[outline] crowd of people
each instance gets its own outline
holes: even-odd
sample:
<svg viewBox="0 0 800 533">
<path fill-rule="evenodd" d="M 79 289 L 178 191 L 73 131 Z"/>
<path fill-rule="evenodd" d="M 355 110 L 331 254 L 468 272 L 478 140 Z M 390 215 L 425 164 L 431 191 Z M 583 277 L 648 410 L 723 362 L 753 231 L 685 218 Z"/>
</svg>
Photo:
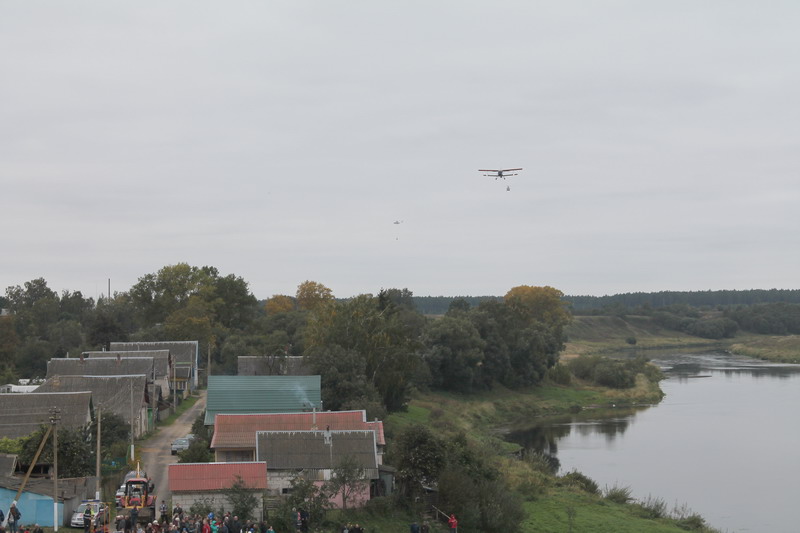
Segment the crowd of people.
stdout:
<svg viewBox="0 0 800 533">
<path fill-rule="evenodd" d="M 275 533 L 273 527 L 264 521 L 257 522 L 249 520 L 245 521 L 240 521 L 238 516 L 232 515 L 229 511 L 219 517 L 210 512 L 207 516 L 193 515 L 184 511 L 180 505 L 176 505 L 170 514 L 167 509 L 166 502 L 162 501 L 160 508 L 159 519 L 149 523 L 142 523 L 138 521 L 135 507 L 127 516 L 122 514 L 117 516 L 116 525 L 116 531 L 122 533 Z"/>
<path fill-rule="evenodd" d="M 170 514 L 166 501 L 162 501 L 158 520 L 142 523 L 138 520 L 139 512 L 137 507 L 132 508 L 127 514 L 120 513 L 116 516 L 115 529 L 117 533 L 276 533 L 272 526 L 265 521 L 240 521 L 239 517 L 227 512 L 220 516 L 210 513 L 206 516 L 194 515 L 184 512 L 180 505 L 176 505 Z M 0 533 L 44 533 L 38 523 L 31 526 L 20 526 L 21 514 L 13 501 L 9 514 L 8 530 L 2 526 L 4 517 L 2 510 L 0 510 Z M 88 506 L 84 518 L 85 533 L 111 533 L 106 526 L 99 521 L 99 515 L 94 517 Z M 308 529 L 308 517 L 302 510 L 296 511 L 296 532 L 305 533 Z M 341 529 L 341 533 L 364 533 L 364 528 L 357 524 L 346 523 Z M 421 526 L 415 522 L 410 525 L 410 533 L 429 533 L 430 527 L 426 520 Z M 451 533 L 457 533 L 457 519 L 451 514 L 448 523 Z"/>
</svg>

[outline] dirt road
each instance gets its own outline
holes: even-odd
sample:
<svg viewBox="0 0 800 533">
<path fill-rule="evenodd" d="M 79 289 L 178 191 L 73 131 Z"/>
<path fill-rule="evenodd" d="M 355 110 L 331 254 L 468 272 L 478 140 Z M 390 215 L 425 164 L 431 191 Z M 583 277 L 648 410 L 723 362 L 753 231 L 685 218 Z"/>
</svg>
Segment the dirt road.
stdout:
<svg viewBox="0 0 800 533">
<path fill-rule="evenodd" d="M 178 463 L 178 457 L 171 455 L 171 444 L 176 438 L 183 437 L 190 433 L 192 424 L 205 408 L 206 402 L 206 390 L 198 391 L 199 398 L 193 406 L 185 412 L 172 424 L 168 426 L 162 426 L 155 435 L 143 443 L 141 450 L 142 466 L 155 485 L 155 494 L 157 498 L 156 513 L 162 500 L 170 503 L 171 495 L 168 488 L 168 464 Z"/>
</svg>

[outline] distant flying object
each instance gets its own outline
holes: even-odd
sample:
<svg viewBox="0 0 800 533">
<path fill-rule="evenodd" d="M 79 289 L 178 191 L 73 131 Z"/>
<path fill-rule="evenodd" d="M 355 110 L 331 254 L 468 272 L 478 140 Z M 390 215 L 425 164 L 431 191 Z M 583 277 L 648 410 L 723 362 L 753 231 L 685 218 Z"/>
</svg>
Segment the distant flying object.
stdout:
<svg viewBox="0 0 800 533">
<path fill-rule="evenodd" d="M 524 170 L 521 168 L 513 168 L 509 169 L 479 169 L 480 172 L 488 172 L 491 174 L 484 174 L 485 176 L 494 177 L 495 180 L 500 179 L 504 179 L 508 176 L 513 176 L 518 174 L 513 171 L 517 171 Z M 515 173 L 507 174 L 509 172 L 513 172 Z"/>
<path fill-rule="evenodd" d="M 393 224 L 398 225 L 404 222 L 400 220 L 395 220 L 393 223 Z"/>
</svg>

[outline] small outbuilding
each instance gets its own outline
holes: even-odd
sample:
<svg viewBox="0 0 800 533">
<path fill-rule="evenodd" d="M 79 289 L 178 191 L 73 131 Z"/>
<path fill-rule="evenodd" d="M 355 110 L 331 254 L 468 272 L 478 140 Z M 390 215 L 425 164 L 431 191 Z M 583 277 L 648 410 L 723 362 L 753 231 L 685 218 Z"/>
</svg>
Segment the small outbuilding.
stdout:
<svg viewBox="0 0 800 533">
<path fill-rule="evenodd" d="M 253 518 L 259 521 L 263 519 L 262 505 L 263 497 L 268 487 L 266 462 L 210 463 L 181 463 L 169 465 L 168 478 L 173 506 L 178 505 L 185 509 L 190 509 L 196 502 L 206 505 L 215 511 L 222 510 L 230 511 L 233 507 L 227 492 L 239 480 L 257 498 L 258 504 L 253 511 Z"/>
</svg>

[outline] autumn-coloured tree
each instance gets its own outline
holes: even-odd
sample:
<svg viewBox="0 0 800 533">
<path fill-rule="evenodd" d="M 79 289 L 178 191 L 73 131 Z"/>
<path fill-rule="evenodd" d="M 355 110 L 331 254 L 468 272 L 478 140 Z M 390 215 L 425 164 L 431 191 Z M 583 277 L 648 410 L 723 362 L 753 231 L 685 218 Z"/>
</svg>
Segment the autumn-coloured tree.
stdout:
<svg viewBox="0 0 800 533">
<path fill-rule="evenodd" d="M 305 310 L 314 310 L 325 304 L 333 301 L 334 297 L 331 290 L 322 284 L 317 282 L 306 280 L 297 287 L 296 298 L 298 308 Z"/>
<path fill-rule="evenodd" d="M 295 307 L 294 299 L 290 296 L 277 294 L 269 298 L 265 303 L 265 311 L 267 315 L 273 315 L 292 311 Z"/>
<path fill-rule="evenodd" d="M 542 287 L 522 285 L 509 289 L 504 298 L 506 304 L 520 315 L 528 323 L 539 322 L 547 327 L 554 328 L 560 333 L 571 320 L 571 315 L 567 309 L 567 304 L 563 300 L 563 292 L 547 285 Z"/>
</svg>

